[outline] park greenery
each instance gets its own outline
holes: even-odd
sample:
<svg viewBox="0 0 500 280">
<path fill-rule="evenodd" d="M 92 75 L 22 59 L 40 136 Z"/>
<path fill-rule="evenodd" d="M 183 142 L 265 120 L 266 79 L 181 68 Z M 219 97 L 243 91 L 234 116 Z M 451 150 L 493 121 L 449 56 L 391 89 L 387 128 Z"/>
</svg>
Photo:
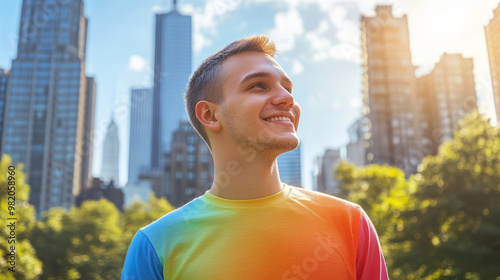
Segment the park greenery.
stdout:
<svg viewBox="0 0 500 280">
<path fill-rule="evenodd" d="M 9 264 L 6 256 L 11 245 L 7 243 L 9 232 L 8 228 L 2 227 L 0 243 L 0 279 L 44 279 L 57 280 L 86 279 L 105 280 L 120 279 L 121 271 L 128 247 L 137 230 L 173 210 L 172 206 L 164 199 L 158 199 L 152 194 L 147 203 L 134 202 L 122 213 L 110 202 L 104 199 L 97 201 L 85 201 L 80 208 L 74 207 L 67 211 L 62 208 L 53 208 L 43 213 L 41 221 L 36 220 L 33 207 L 28 203 L 29 187 L 23 180 L 25 175 L 21 171 L 23 166 L 16 166 L 16 203 L 15 214 L 19 223 L 16 229 L 16 265 L 14 273 L 8 270 Z M 0 214 L 3 221 L 7 221 L 7 176 L 0 176 L 0 199 L 2 210 Z M 3 156 L 0 164 L 1 170 L 5 170 L 13 164 L 8 156 Z"/>
<path fill-rule="evenodd" d="M 343 161 L 335 167 L 336 177 L 341 187 L 341 196 L 362 206 L 371 218 L 378 232 L 388 267 L 391 279 L 500 279 L 500 154 L 500 126 L 492 127 L 485 118 L 474 112 L 463 119 L 454 133 L 454 138 L 442 144 L 436 156 L 427 156 L 419 166 L 418 173 L 406 178 L 402 170 L 390 166 L 370 165 L 358 167 Z M 74 207 L 69 210 L 53 208 L 44 213 L 41 220 L 36 220 L 33 207 L 28 203 L 29 187 L 24 181 L 21 165 L 15 167 L 16 193 L 16 273 L 11 273 L 8 255 L 12 244 L 8 244 L 10 229 L 3 225 L 0 234 L 0 279 L 119 279 L 127 249 L 136 231 L 174 209 L 165 199 L 159 199 L 152 195 L 147 203 L 135 202 L 122 213 L 108 200 L 85 201 L 80 208 Z M 5 155 L 1 159 L 0 193 L 1 221 L 8 221 L 8 167 L 12 165 L 11 159 Z"/>
<path fill-rule="evenodd" d="M 411 176 L 406 180 L 402 171 L 393 167 L 372 165 L 358 167 L 342 161 L 336 168 L 336 177 L 341 183 L 342 192 L 347 199 L 361 205 L 370 216 L 378 232 L 388 266 L 388 270 L 392 279 L 500 279 L 500 126 L 492 127 L 487 120 L 477 113 L 473 113 L 462 119 L 454 133 L 453 139 L 442 144 L 437 155 L 427 156 L 419 166 L 418 173 Z"/>
</svg>

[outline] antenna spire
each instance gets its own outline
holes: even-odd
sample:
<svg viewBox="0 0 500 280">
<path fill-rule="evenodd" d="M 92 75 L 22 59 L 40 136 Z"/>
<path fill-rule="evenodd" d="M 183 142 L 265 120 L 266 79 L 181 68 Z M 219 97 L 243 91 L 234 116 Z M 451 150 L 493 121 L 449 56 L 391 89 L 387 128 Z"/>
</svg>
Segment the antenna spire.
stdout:
<svg viewBox="0 0 500 280">
<path fill-rule="evenodd" d="M 175 0 L 173 0 L 173 9 L 176 10 L 177 1 Z"/>
</svg>

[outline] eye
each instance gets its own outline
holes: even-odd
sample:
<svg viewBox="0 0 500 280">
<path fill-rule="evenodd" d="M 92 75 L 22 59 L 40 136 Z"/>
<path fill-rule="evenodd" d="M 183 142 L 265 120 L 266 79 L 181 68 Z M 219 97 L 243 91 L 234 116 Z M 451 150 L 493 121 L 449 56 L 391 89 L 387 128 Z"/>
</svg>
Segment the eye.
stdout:
<svg viewBox="0 0 500 280">
<path fill-rule="evenodd" d="M 258 88 L 265 89 L 265 85 L 263 83 L 259 82 L 257 83 L 255 83 L 250 86 L 249 89 Z"/>
</svg>

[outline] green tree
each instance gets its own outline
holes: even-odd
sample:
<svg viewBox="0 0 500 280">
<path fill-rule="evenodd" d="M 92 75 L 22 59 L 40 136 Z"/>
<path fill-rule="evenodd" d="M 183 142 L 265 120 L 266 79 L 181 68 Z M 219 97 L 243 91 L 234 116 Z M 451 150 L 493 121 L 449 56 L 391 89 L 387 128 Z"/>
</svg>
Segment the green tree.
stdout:
<svg viewBox="0 0 500 280">
<path fill-rule="evenodd" d="M 405 180 L 404 172 L 398 168 L 386 165 L 382 166 L 376 165 L 370 165 L 357 168 L 354 164 L 341 161 L 335 168 L 336 179 L 341 183 L 341 197 L 358 204 L 366 211 L 376 228 L 382 242 L 386 236 L 386 233 L 391 227 L 400 228 L 403 222 L 400 217 L 400 212 L 407 207 L 411 198 L 411 190 L 413 190 Z"/>
<path fill-rule="evenodd" d="M 38 222 L 31 238 L 40 258 L 44 265 L 44 272 L 41 279 L 115 279 L 119 279 L 126 250 L 122 235 L 123 231 L 119 225 L 119 210 L 109 201 L 103 199 L 98 201 L 85 201 L 80 208 L 74 207 L 68 212 L 61 208 L 54 208 L 44 213 L 42 222 Z"/>
<path fill-rule="evenodd" d="M 1 159 L 0 166 L 0 220 L 4 221 L 0 235 L 0 279 L 36 279 L 42 272 L 42 264 L 35 254 L 35 251 L 28 239 L 35 222 L 35 216 L 33 206 L 28 203 L 30 189 L 29 185 L 24 182 L 25 175 L 22 171 L 22 165 L 14 166 L 10 157 L 4 154 Z M 12 251 L 15 251 L 15 272 L 7 270 L 11 265 L 8 254 L 12 254 Z M 8 226 L 11 222 L 15 222 L 15 234 L 14 232 L 15 239 L 11 238 L 11 230 Z M 15 250 L 11 251 L 11 246 L 15 246 Z M 8 197 L 15 197 L 15 202 Z M 9 220 L 9 218 L 15 218 L 15 220 Z"/>
<path fill-rule="evenodd" d="M 128 245 L 131 241 L 136 232 L 141 228 L 149 224 L 163 216 L 168 213 L 174 209 L 171 205 L 166 199 L 162 198 L 157 198 L 152 192 L 149 197 L 149 201 L 145 203 L 139 201 L 133 202 L 130 206 L 126 208 L 121 218 L 121 224 L 124 231 L 124 235 L 123 240 Z"/>
<path fill-rule="evenodd" d="M 427 156 L 419 167 L 419 173 L 409 180 L 417 186 L 413 198 L 417 201 L 400 214 L 404 222 L 401 231 L 393 231 L 392 244 L 393 279 L 500 279 L 500 127 L 492 128 L 488 121 L 476 112 L 465 117 L 454 134 L 454 140 L 443 143 L 437 156 Z"/>
<path fill-rule="evenodd" d="M 120 279 L 121 271 L 129 245 L 136 231 L 174 209 L 165 199 L 158 199 L 152 194 L 147 203 L 134 202 L 122 215 L 112 203 L 104 199 L 97 201 L 85 201 L 80 208 L 74 207 L 67 211 L 61 208 L 53 208 L 43 214 L 43 220 L 38 222 L 32 233 L 31 239 L 44 266 L 44 272 L 41 278 L 50 280 L 63 279 Z"/>
</svg>

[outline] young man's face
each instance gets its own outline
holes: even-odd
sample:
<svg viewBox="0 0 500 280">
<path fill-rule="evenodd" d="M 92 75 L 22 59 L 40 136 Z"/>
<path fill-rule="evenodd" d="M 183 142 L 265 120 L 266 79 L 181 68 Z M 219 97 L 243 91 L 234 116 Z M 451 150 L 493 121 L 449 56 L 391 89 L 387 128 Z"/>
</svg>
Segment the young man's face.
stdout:
<svg viewBox="0 0 500 280">
<path fill-rule="evenodd" d="M 297 131 L 300 115 L 300 107 L 294 100 L 292 93 L 293 84 L 277 62 L 270 56 L 260 52 L 245 52 L 229 57 L 222 65 L 222 71 L 227 74 L 223 86 L 224 101 L 220 105 L 221 111 L 220 120 L 222 127 L 234 142 L 241 145 L 241 149 L 245 149 L 244 145 L 249 145 L 257 151 L 266 152 L 271 156 L 276 156 L 287 151 L 295 149 L 300 144 L 297 135 Z"/>
</svg>

